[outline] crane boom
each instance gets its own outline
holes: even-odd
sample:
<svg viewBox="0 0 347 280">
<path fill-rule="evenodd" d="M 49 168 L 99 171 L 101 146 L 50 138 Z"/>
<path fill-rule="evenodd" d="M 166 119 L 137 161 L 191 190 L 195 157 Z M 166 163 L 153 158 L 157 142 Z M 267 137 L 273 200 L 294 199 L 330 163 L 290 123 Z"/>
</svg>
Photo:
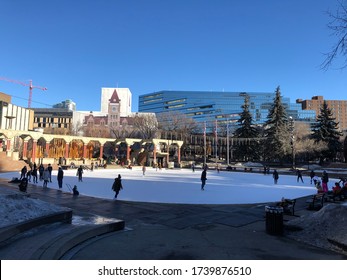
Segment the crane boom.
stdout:
<svg viewBox="0 0 347 280">
<path fill-rule="evenodd" d="M 29 84 L 24 82 L 11 79 L 6 78 L 4 77 L 0 77 L 0 80 L 8 81 L 9 82 L 19 84 L 23 86 L 29 87 L 29 95 L 28 104 L 28 108 L 31 108 L 32 96 L 32 90 L 33 88 L 37 88 L 43 90 L 47 90 L 47 88 L 39 86 L 34 86 L 33 87 L 32 80 L 29 81 Z"/>
</svg>

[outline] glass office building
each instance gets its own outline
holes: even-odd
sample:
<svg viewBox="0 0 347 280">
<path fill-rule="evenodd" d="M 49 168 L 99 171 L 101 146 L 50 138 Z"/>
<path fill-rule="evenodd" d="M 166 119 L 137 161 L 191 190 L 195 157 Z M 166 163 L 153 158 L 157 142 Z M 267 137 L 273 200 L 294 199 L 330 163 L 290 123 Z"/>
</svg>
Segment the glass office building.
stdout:
<svg viewBox="0 0 347 280">
<path fill-rule="evenodd" d="M 242 110 L 241 106 L 244 104 L 245 97 L 249 96 L 249 109 L 253 117 L 254 124 L 265 124 L 269 111 L 273 103 L 275 96 L 275 92 L 271 93 L 234 92 L 196 91 L 160 91 L 139 96 L 139 112 L 146 112 L 161 113 L 175 111 L 182 113 L 198 122 L 206 122 L 208 127 L 212 128 L 216 120 L 221 123 L 231 122 L 236 123 Z M 290 98 L 282 97 L 282 102 L 287 110 L 288 116 L 290 116 L 296 121 L 306 122 L 310 124 L 314 123 L 316 118 L 316 114 L 314 110 L 302 110 L 301 104 L 295 103 L 290 103 Z"/>
</svg>

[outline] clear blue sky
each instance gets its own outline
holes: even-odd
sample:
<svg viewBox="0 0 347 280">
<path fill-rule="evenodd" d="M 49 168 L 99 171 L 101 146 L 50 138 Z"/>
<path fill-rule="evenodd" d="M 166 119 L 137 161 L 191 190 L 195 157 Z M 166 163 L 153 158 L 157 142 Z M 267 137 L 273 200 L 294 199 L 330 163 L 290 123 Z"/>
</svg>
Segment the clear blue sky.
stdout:
<svg viewBox="0 0 347 280">
<path fill-rule="evenodd" d="M 333 0 L 143 0 L 0 0 L 0 76 L 25 82 L 32 79 L 34 85 L 48 87 L 48 92 L 34 89 L 32 107 L 48 107 L 42 104 L 54 104 L 70 98 L 77 103 L 77 110 L 100 110 L 100 93 L 102 87 L 129 87 L 133 95 L 133 111 L 138 111 L 138 95 L 161 90 L 187 90 L 273 92 L 279 84 L 283 96 L 290 97 L 292 102 L 297 98 L 309 99 L 315 95 L 322 95 L 327 99 L 347 99 L 347 70 L 319 70 L 324 57 L 323 53 L 329 51 L 336 39 L 327 27 L 329 20 L 326 10 L 336 10 L 337 2 Z M 0 91 L 12 95 L 14 105 L 27 106 L 28 88 L 0 80 Z"/>
</svg>

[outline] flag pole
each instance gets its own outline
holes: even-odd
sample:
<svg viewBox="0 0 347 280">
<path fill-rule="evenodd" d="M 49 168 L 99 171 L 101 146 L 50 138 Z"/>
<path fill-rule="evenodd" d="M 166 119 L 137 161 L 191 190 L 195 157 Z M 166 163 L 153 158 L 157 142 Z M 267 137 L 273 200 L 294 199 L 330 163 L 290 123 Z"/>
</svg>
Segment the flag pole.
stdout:
<svg viewBox="0 0 347 280">
<path fill-rule="evenodd" d="M 218 148 L 217 145 L 218 140 L 217 131 L 217 120 L 215 120 L 215 161 L 217 166 L 218 155 L 217 148 Z"/>
<path fill-rule="evenodd" d="M 206 165 L 206 120 L 204 123 L 204 136 L 203 134 L 204 142 L 204 168 Z"/>
</svg>

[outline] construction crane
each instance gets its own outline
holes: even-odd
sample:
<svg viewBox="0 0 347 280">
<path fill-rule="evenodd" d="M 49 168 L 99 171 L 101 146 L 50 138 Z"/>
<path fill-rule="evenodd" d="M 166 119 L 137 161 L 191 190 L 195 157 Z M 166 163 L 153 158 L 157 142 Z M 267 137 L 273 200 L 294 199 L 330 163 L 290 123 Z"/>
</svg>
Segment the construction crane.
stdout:
<svg viewBox="0 0 347 280">
<path fill-rule="evenodd" d="M 18 84 L 29 87 L 29 95 L 28 104 L 28 108 L 31 108 L 32 96 L 32 92 L 33 88 L 37 88 L 45 91 L 47 88 L 39 86 L 33 86 L 32 81 L 31 79 L 29 82 L 30 83 L 27 83 L 10 79 L 4 77 L 0 77 L 0 80 L 2 80 Z"/>
</svg>

